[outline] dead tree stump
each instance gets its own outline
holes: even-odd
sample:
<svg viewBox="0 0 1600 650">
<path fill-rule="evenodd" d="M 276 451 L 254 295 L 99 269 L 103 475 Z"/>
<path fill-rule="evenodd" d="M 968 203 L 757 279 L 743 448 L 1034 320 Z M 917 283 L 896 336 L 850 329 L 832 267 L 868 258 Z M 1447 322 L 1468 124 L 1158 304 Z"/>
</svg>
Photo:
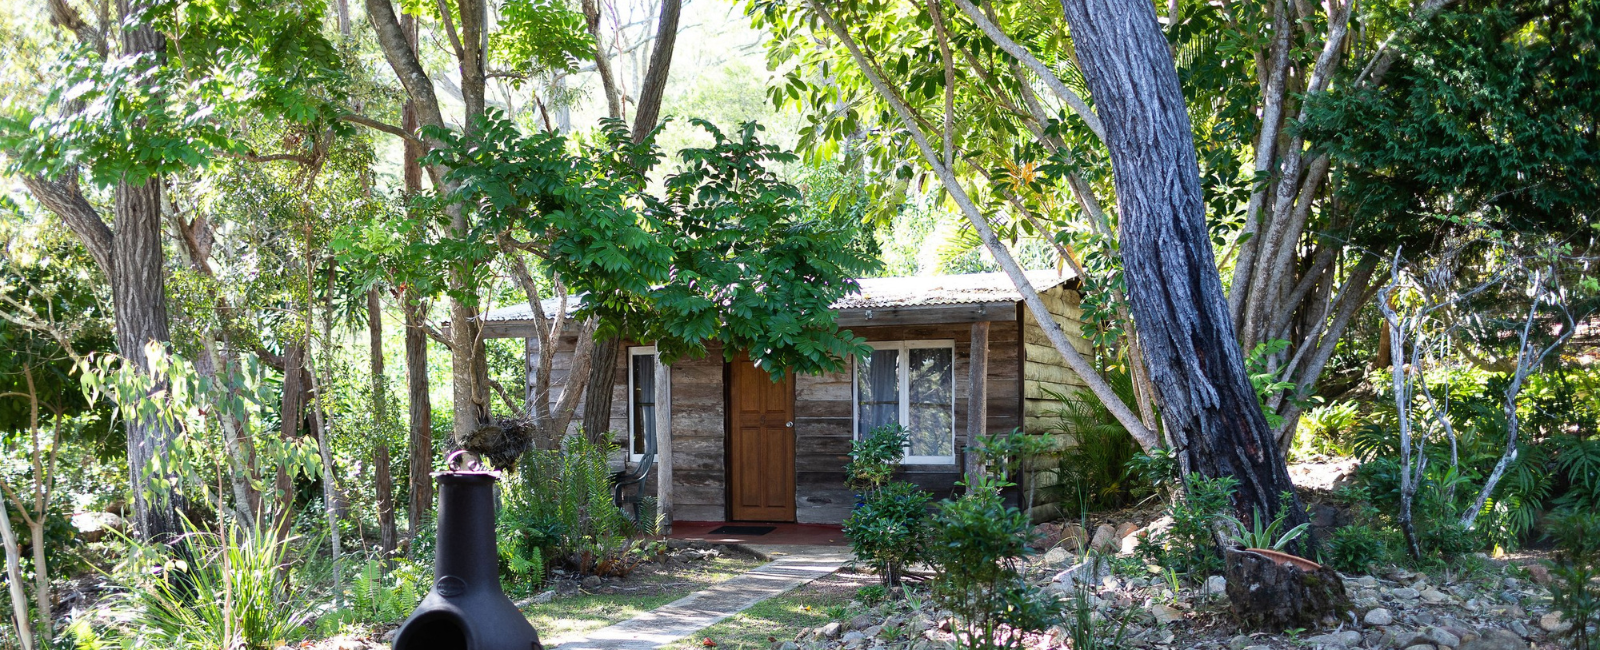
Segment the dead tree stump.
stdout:
<svg viewBox="0 0 1600 650">
<path fill-rule="evenodd" d="M 1303 559 L 1269 551 L 1226 549 L 1226 590 L 1233 612 L 1247 628 L 1273 631 L 1315 627 L 1325 617 L 1341 618 L 1351 607 L 1340 576 L 1334 571 Z"/>
</svg>

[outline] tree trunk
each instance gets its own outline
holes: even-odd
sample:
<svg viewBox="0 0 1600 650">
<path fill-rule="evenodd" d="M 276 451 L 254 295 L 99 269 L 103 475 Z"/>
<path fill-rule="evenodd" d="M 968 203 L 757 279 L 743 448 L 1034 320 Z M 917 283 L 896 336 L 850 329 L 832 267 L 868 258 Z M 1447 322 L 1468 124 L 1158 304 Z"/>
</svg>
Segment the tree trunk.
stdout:
<svg viewBox="0 0 1600 650">
<path fill-rule="evenodd" d="M 1113 165 L 1121 220 L 1120 242 L 1130 301 L 1151 379 L 1160 390 L 1163 413 L 1174 442 L 1192 470 L 1209 477 L 1233 475 L 1241 488 L 1234 502 L 1236 514 L 1247 522 L 1257 509 L 1267 521 L 1277 515 L 1279 495 L 1293 488 L 1247 373 L 1228 310 L 1206 226 L 1193 137 L 1172 55 L 1157 23 L 1153 5 L 1135 0 L 1062 0 L 1082 70 L 1106 126 L 1106 142 Z M 1291 525 L 1305 521 L 1304 511 L 1296 506 L 1289 514 Z"/>
<path fill-rule="evenodd" d="M 16 628 L 24 650 L 32 650 L 34 646 L 34 637 L 23 585 L 24 581 L 20 569 L 20 546 L 10 523 L 9 513 L 4 498 L 0 496 L 0 541 L 4 547 L 7 581 L 9 588 Z"/>
<path fill-rule="evenodd" d="M 1234 614 L 1250 629 L 1278 631 L 1295 628 L 1313 628 L 1319 626 L 1325 617 L 1341 618 L 1351 607 L 1341 576 L 1329 568 L 1313 565 L 1303 568 L 1283 559 L 1248 550 L 1226 549 L 1226 591 Z"/>
<path fill-rule="evenodd" d="M 681 11 L 682 0 L 662 0 L 660 17 L 654 46 L 640 93 L 632 131 L 632 138 L 635 143 L 641 142 L 656 126 L 669 75 Z"/>
<path fill-rule="evenodd" d="M 47 514 L 42 507 L 34 520 L 29 522 L 35 576 L 35 599 L 36 613 L 39 623 L 38 635 L 45 645 L 49 645 L 53 638 L 53 618 L 51 593 L 48 567 L 46 559 L 45 533 L 44 526 Z"/>
<path fill-rule="evenodd" d="M 409 534 L 413 539 L 426 518 L 433 500 L 431 475 L 433 456 L 432 413 L 427 362 L 427 335 L 423 328 L 423 307 L 413 292 L 407 290 L 404 295 L 406 349 L 405 354 L 409 409 L 409 505 L 408 514 Z"/>
<path fill-rule="evenodd" d="M 386 562 L 390 559 L 397 545 L 397 537 L 392 486 L 391 463 L 388 437 L 388 400 L 383 351 L 383 336 L 382 313 L 379 289 L 375 287 L 368 290 L 367 303 L 367 314 L 369 335 L 370 372 L 372 379 L 372 402 L 374 427 L 377 440 L 374 456 L 375 472 L 374 476 L 380 532 L 380 549 Z"/>
<path fill-rule="evenodd" d="M 283 387 L 280 400 L 280 438 L 287 444 L 299 438 L 307 400 L 307 382 L 304 368 L 305 358 L 305 343 L 293 342 L 285 346 L 283 355 L 284 365 Z M 280 542 L 287 538 L 292 527 L 295 496 L 295 485 L 288 467 L 281 463 L 276 468 L 275 487 L 277 502 L 274 526 L 276 537 Z"/>
<path fill-rule="evenodd" d="M 585 437 L 592 442 L 598 442 L 605 439 L 610 430 L 616 362 L 623 341 L 617 337 L 596 341 L 587 385 L 585 390 L 584 409 L 582 424 Z"/>
</svg>

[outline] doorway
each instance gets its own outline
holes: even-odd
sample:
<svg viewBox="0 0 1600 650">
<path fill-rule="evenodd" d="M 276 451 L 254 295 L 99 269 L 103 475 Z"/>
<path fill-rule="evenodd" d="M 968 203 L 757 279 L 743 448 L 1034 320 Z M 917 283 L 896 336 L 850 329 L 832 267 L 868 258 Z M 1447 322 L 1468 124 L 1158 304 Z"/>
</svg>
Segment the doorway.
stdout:
<svg viewBox="0 0 1600 650">
<path fill-rule="evenodd" d="M 781 382 L 773 382 L 766 370 L 756 367 L 746 356 L 742 356 L 730 364 L 728 411 L 727 475 L 729 496 L 729 519 L 736 521 L 794 522 L 796 515 L 794 409 L 794 381 L 792 373 Z"/>
</svg>

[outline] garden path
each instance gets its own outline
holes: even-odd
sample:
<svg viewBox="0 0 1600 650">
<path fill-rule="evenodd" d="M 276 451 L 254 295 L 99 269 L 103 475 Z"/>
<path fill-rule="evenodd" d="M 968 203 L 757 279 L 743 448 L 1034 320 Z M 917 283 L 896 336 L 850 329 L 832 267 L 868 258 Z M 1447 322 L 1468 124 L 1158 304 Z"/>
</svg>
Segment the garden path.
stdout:
<svg viewBox="0 0 1600 650">
<path fill-rule="evenodd" d="M 551 646 L 560 650 L 653 650 L 689 636 L 760 602 L 837 571 L 850 557 L 848 549 L 822 546 L 791 546 L 787 547 L 757 547 L 758 551 L 777 559 L 748 572 L 633 618 L 593 632 L 585 637 Z"/>
</svg>

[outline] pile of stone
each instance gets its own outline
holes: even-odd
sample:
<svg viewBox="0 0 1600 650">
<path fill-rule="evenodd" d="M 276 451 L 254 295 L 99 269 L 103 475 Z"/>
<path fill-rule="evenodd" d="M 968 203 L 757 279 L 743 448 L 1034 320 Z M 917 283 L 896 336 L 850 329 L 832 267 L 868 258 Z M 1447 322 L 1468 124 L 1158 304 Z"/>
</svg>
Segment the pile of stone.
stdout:
<svg viewBox="0 0 1600 650">
<path fill-rule="evenodd" d="M 1354 609 L 1342 620 L 1326 619 L 1323 628 L 1282 633 L 1241 633 L 1229 613 L 1223 576 L 1211 576 L 1197 584 L 1179 584 L 1176 590 L 1159 569 L 1105 556 L 1046 553 L 1028 569 L 1032 580 L 1071 603 L 1081 597 L 1106 636 L 1121 630 L 1121 647 L 1154 650 L 1266 650 L 1295 648 L 1413 650 L 1523 650 L 1559 647 L 1558 635 L 1569 627 L 1551 607 L 1548 572 L 1539 563 L 1516 565 L 1495 561 L 1482 562 L 1487 568 L 1465 576 L 1446 577 L 1399 569 L 1344 578 Z M 922 599 L 899 600 L 874 607 L 851 603 L 852 618 L 801 631 L 793 641 L 779 641 L 775 650 L 931 650 L 948 647 L 955 640 L 951 615 Z M 1064 648 L 1070 631 L 1061 625 L 1042 634 L 1024 636 L 1024 646 L 1041 650 Z M 1120 542 L 1142 529 L 1120 535 Z"/>
</svg>

